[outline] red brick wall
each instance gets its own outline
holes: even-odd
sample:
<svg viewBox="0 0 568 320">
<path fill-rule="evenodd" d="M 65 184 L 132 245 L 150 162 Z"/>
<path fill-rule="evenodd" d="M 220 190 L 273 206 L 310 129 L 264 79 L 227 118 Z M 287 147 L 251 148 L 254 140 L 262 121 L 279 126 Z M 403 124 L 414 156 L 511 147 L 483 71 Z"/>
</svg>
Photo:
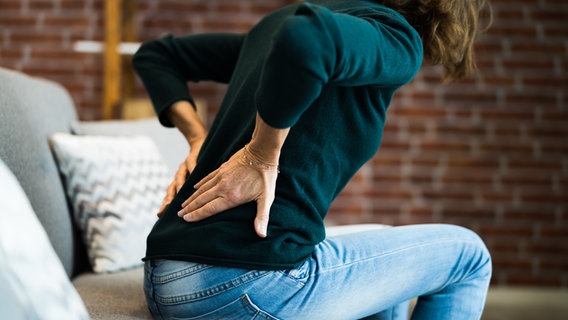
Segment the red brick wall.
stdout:
<svg viewBox="0 0 568 320">
<path fill-rule="evenodd" d="M 568 287 L 568 22 L 568 3 L 564 0 L 494 0 L 495 21 L 492 29 L 481 38 L 477 46 L 479 73 L 476 77 L 447 86 L 438 85 L 440 69 L 425 66 L 414 81 L 398 93 L 390 110 L 382 148 L 377 156 L 361 170 L 334 204 L 329 219 L 337 224 L 373 222 L 395 224 L 432 222 L 453 223 L 469 227 L 480 233 L 494 255 L 494 284 Z M 58 81 L 70 90 L 82 119 L 100 119 L 102 61 L 99 56 L 71 52 L 75 40 L 100 40 L 102 36 L 102 1 L 38 0 L 0 0 L 0 65 Z M 137 22 L 141 41 L 169 32 L 177 34 L 217 31 L 245 32 L 266 13 L 291 1 L 279 0 L 175 0 L 161 1 L 139 0 Z M 224 86 L 204 83 L 194 87 L 193 93 L 207 100 L 212 115 L 223 97 Z"/>
</svg>

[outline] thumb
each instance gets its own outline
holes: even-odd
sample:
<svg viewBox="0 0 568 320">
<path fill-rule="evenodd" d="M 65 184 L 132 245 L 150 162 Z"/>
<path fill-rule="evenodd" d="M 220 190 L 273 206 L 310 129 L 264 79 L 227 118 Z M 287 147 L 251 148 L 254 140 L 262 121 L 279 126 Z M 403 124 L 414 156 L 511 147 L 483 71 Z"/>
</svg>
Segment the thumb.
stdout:
<svg viewBox="0 0 568 320">
<path fill-rule="evenodd" d="M 254 221 L 254 227 L 257 234 L 259 236 L 262 238 L 266 238 L 267 234 L 267 230 L 269 221 L 270 209 L 272 202 L 264 198 L 260 198 L 262 199 L 257 200 L 257 213 L 256 217 Z"/>
</svg>

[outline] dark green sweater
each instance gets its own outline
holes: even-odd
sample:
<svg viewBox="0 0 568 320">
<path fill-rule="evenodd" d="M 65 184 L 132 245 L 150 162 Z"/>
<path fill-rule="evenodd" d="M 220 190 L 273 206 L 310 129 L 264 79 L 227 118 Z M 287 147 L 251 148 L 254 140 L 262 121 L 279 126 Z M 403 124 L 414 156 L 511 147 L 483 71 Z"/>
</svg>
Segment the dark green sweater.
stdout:
<svg viewBox="0 0 568 320">
<path fill-rule="evenodd" d="M 175 101 L 183 100 L 192 101 L 186 83 L 208 80 L 228 83 L 228 89 L 208 136 L 200 152 L 197 165 L 184 186 L 148 236 L 146 259 L 165 259 L 184 260 L 219 265 L 260 269 L 280 269 L 292 267 L 311 255 L 315 246 L 325 238 L 324 218 L 332 201 L 361 166 L 376 153 L 380 145 L 386 110 L 396 89 L 408 82 L 414 77 L 422 62 L 422 45 L 418 34 L 401 15 L 372 1 L 357 0 L 331 1 L 322 0 L 287 6 L 269 15 L 244 35 L 214 34 L 179 37 L 169 36 L 144 44 L 134 58 L 134 65 L 144 83 L 163 124 L 171 127 L 162 112 Z M 257 111 L 268 124 L 276 128 L 292 127 L 281 153 L 275 200 L 271 208 L 268 236 L 264 239 L 257 236 L 253 227 L 256 210 L 256 203 L 248 203 L 196 223 L 187 223 L 177 216 L 181 203 L 193 193 L 193 185 L 228 159 L 251 139 Z"/>
</svg>

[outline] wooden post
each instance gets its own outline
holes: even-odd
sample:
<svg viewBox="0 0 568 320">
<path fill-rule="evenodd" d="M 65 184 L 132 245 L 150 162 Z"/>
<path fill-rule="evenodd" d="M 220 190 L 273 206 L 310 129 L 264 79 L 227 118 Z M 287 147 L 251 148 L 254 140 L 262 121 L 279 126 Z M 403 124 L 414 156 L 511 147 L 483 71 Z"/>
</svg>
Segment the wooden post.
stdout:
<svg viewBox="0 0 568 320">
<path fill-rule="evenodd" d="M 118 50 L 118 46 L 121 40 L 121 6 L 122 8 L 121 0 L 105 0 L 105 43 L 103 61 L 104 59 L 103 94 L 103 119 L 112 119 L 114 116 L 114 109 L 120 104 L 121 96 L 121 58 Z"/>
</svg>

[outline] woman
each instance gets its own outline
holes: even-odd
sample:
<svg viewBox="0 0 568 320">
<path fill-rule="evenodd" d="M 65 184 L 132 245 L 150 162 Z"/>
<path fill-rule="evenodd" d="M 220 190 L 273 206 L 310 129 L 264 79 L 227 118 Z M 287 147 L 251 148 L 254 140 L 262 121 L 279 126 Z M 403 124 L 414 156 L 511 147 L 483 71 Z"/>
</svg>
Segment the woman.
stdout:
<svg viewBox="0 0 568 320">
<path fill-rule="evenodd" d="M 480 239 L 472 232 L 459 227 L 440 225 L 413 226 L 378 229 L 373 226 L 326 235 L 323 221 L 330 204 L 357 170 L 378 151 L 387 108 L 395 91 L 414 77 L 424 58 L 444 66 L 446 80 L 461 78 L 474 70 L 472 46 L 483 1 L 411 0 L 320 0 L 287 6 L 267 16 L 245 35 L 217 34 L 162 38 L 142 45 L 133 62 L 149 93 L 162 124 L 177 127 L 187 139 L 192 150 L 170 186 L 156 224 L 147 241 L 145 287 L 149 308 L 155 318 L 224 319 L 355 319 L 369 316 L 405 318 L 405 301 L 420 296 L 412 317 L 419 319 L 478 319 L 481 314 L 491 273 L 490 255 Z M 226 94 L 209 134 L 198 118 L 185 82 L 204 80 L 229 83 Z"/>
</svg>

